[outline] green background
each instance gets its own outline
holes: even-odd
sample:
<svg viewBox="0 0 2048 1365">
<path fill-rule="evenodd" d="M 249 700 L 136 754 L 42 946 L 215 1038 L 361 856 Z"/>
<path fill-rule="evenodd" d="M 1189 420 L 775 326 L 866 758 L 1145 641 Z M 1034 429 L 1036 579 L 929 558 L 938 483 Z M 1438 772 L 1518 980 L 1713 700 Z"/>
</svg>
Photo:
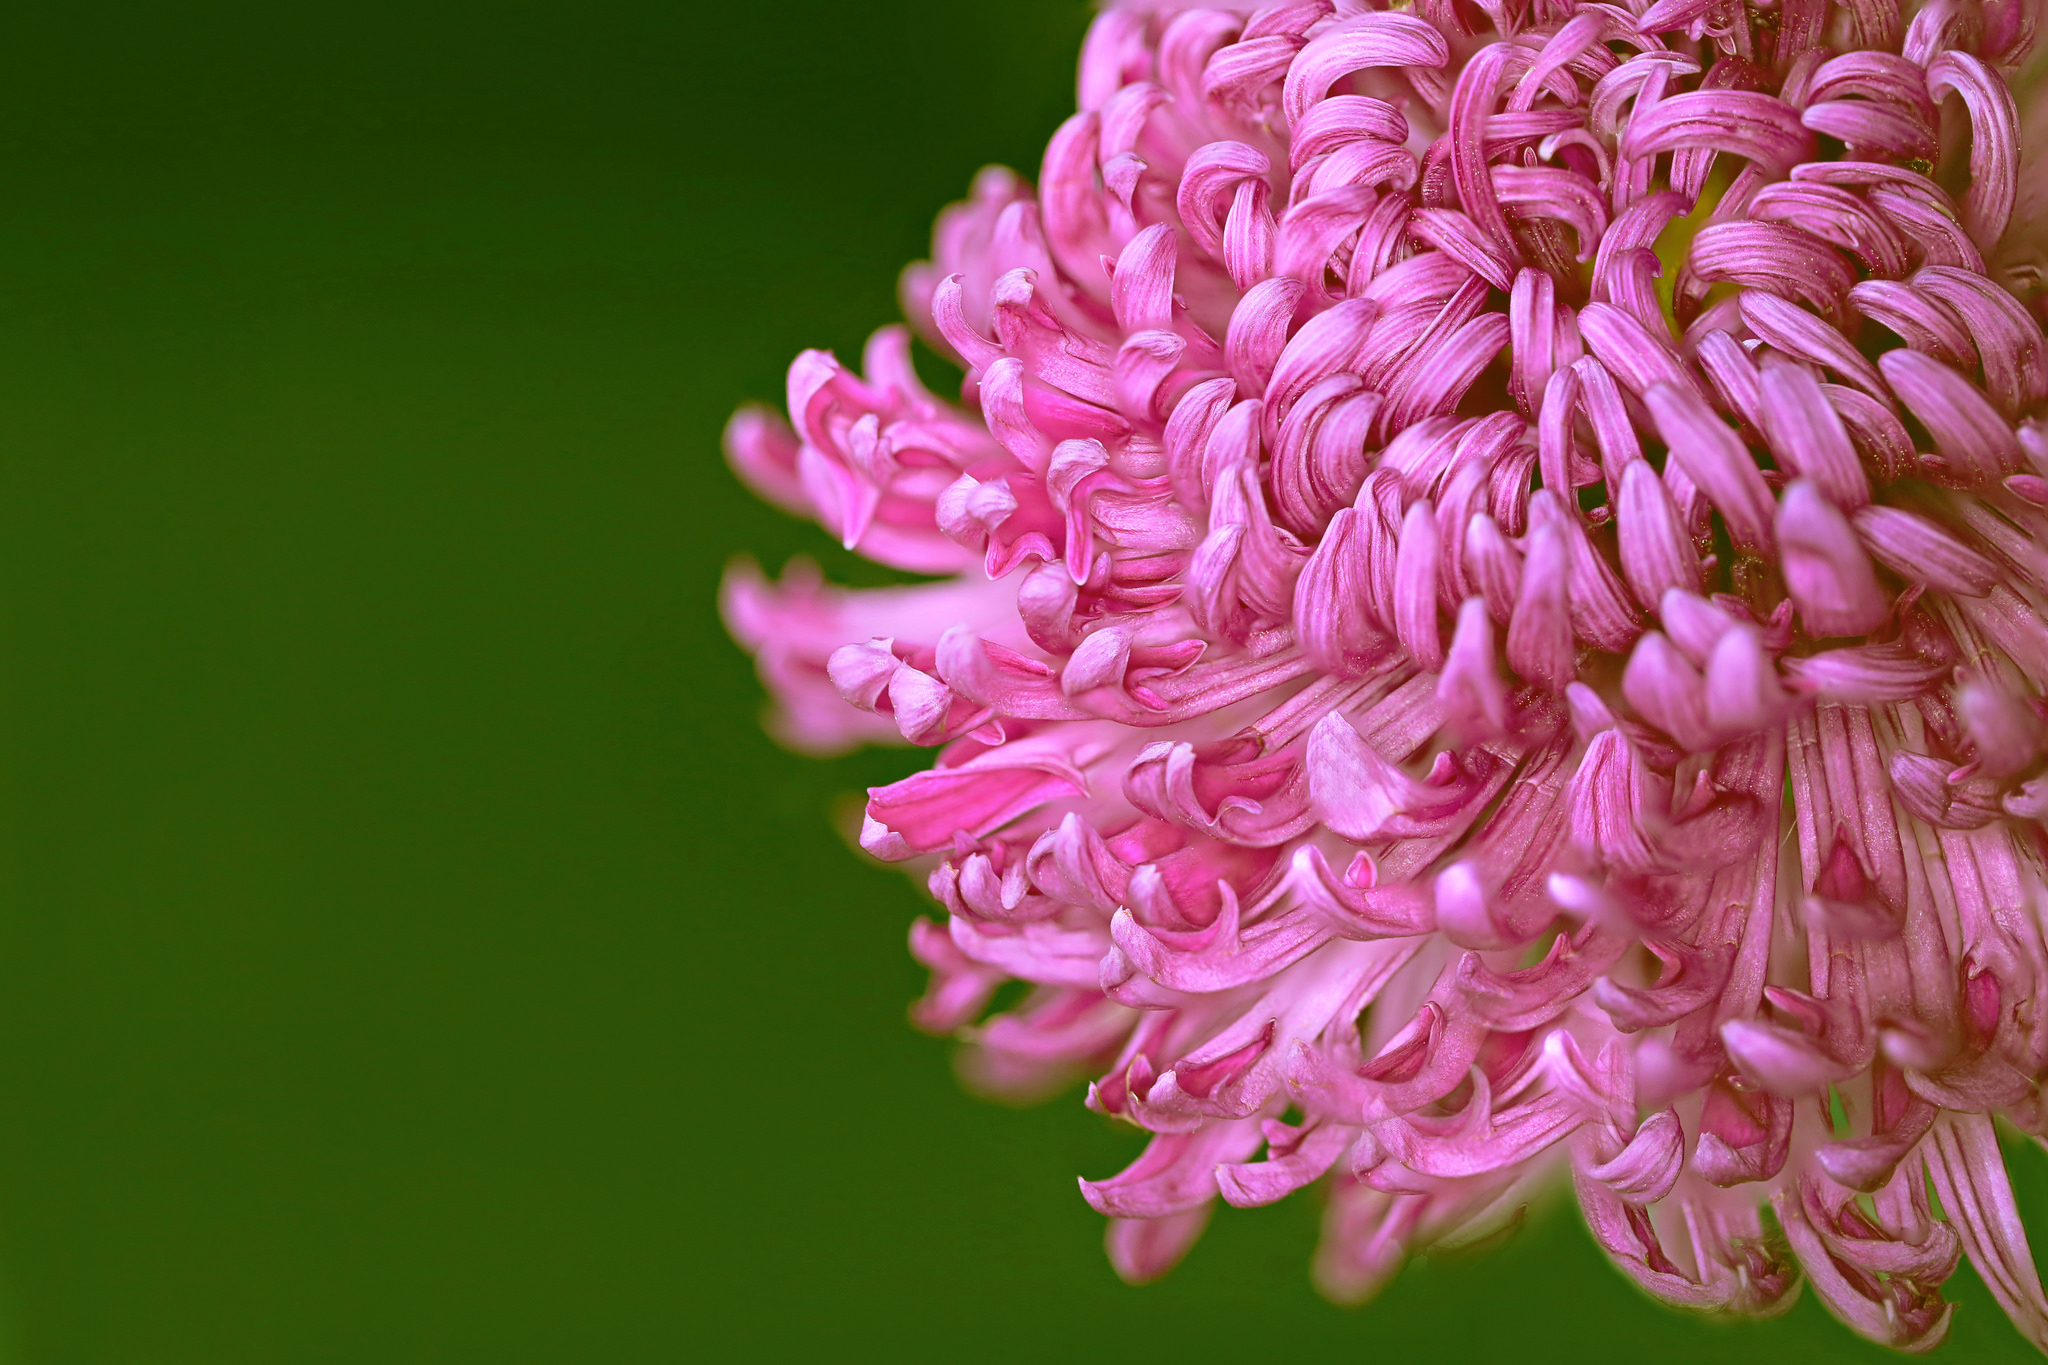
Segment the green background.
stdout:
<svg viewBox="0 0 2048 1365">
<path fill-rule="evenodd" d="M 903 1011 L 920 984 L 902 941 L 921 894 L 846 850 L 829 814 L 847 793 L 910 770 L 900 751 L 811 763 L 761 738 L 758 685 L 715 621 L 713 587 L 729 556 L 817 554 L 835 574 L 859 573 L 814 530 L 753 503 L 725 473 L 716 437 L 736 402 L 778 398 L 787 358 L 813 343 L 855 355 L 938 209 L 988 159 L 1025 167 L 1067 109 L 1083 10 L 1072 3 L 440 4 L 49 5 L 10 12 L 0 36 L 0 1357 L 13 1362 L 884 1360 L 1550 1358 L 1588 1362 L 1875 1358 L 1807 1300 L 1782 1324 L 1718 1329 L 1653 1308 L 1604 1265 L 1563 1207 L 1493 1255 L 1413 1266 L 1377 1305 L 1344 1313 L 1308 1289 L 1313 1200 L 1220 1217 L 1187 1263 L 1163 1285 L 1132 1291 L 1113 1280 L 1073 1176 L 1113 1172 L 1138 1144 L 1068 1100 L 1017 1113 L 966 1097 Z M 2028 1356 L 1966 1271 L 1951 1360 Z M 2048 1178 L 2024 1156 L 2030 1204 Z"/>
</svg>

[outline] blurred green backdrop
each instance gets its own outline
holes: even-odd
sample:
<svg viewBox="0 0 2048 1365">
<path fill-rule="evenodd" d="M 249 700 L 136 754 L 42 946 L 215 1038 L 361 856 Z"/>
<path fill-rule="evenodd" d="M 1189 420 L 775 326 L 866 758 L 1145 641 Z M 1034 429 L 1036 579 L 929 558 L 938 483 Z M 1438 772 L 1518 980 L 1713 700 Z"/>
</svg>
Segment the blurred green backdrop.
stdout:
<svg viewBox="0 0 2048 1365">
<path fill-rule="evenodd" d="M 1490 1257 L 1415 1266 L 1371 1309 L 1339 1312 L 1307 1288 L 1312 1201 L 1222 1217 L 1174 1278 L 1142 1291 L 1115 1282 L 1072 1178 L 1115 1170 L 1139 1143 L 1068 1102 L 1016 1114 L 967 1098 L 902 1013 L 919 980 L 901 945 L 920 893 L 846 851 L 827 814 L 848 792 L 909 770 L 901 752 L 816 764 L 780 753 L 758 734 L 759 689 L 713 614 L 717 572 L 739 550 L 857 573 L 817 532 L 754 504 L 725 474 L 716 436 L 735 402 L 778 397 L 787 358 L 812 343 L 848 353 L 892 314 L 895 270 L 922 251 L 929 217 L 988 159 L 1025 167 L 1071 103 L 1070 65 L 1087 13 L 1071 0 L 748 5 L 73 4 L 11 13 L 0 46 L 0 1307 L 0 1355 L 13 1362 L 886 1360 L 1520 1358 L 1590 1361 L 1875 1358 L 1807 1301 L 1785 1323 L 1717 1329 L 1652 1308 L 1604 1266 L 1563 1208 Z M 1951 1360 L 2028 1357 L 1975 1281 L 1962 1281 Z M 2020 1159 L 2031 1205 L 2048 1184 L 2033 1152 Z"/>
</svg>

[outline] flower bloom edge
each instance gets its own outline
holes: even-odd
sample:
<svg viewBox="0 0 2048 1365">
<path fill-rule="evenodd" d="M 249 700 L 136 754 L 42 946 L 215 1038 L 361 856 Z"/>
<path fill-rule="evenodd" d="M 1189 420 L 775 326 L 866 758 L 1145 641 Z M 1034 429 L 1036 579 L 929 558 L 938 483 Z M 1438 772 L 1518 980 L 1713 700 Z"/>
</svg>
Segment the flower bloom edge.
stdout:
<svg viewBox="0 0 2048 1365">
<path fill-rule="evenodd" d="M 1129 1169 L 1080 1185 L 1127 1280 L 1163 1275 L 1198 1238 L 1216 1201 L 1261 1206 L 1323 1181 L 1328 1199 L 1316 1282 L 1339 1301 L 1370 1297 L 1413 1252 L 1486 1236 L 1546 1182 L 1567 1177 L 1596 1242 L 1651 1295 L 1693 1310 L 1769 1316 L 1806 1285 L 1862 1336 L 1913 1352 L 1940 1344 L 1954 1312 L 1941 1287 L 1965 1255 L 2024 1336 L 2048 1348 L 2048 1310 L 1993 1125 L 2048 1135 L 2048 345 L 2035 312 L 2048 186 L 2033 169 L 2035 0 L 1418 1 L 1198 8 L 1162 1 L 1107 9 L 1087 35 L 1076 112 L 1049 143 L 1036 187 L 994 168 L 937 221 L 931 257 L 902 276 L 910 325 L 967 374 L 958 405 L 925 390 L 901 326 L 876 333 L 857 373 L 814 351 L 790 367 L 786 419 L 749 408 L 727 428 L 728 457 L 749 486 L 875 561 L 937 581 L 861 592 L 734 567 L 722 603 L 777 702 L 777 734 L 800 750 L 903 741 L 937 750 L 931 769 L 868 793 L 861 846 L 923 873 L 946 918 L 913 925 L 911 951 L 933 974 L 916 1022 L 961 1037 L 976 1086 L 1028 1098 L 1088 1076 L 1087 1105 L 1153 1134 Z M 1029 983 L 1020 1004 L 987 1016 L 998 986 Z"/>
</svg>

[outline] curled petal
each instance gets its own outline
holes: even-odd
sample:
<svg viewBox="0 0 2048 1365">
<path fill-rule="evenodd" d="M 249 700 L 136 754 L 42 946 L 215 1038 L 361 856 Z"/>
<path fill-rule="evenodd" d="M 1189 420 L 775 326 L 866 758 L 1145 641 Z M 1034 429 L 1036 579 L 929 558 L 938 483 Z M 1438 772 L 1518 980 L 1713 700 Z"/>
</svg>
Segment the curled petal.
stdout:
<svg viewBox="0 0 2048 1365">
<path fill-rule="evenodd" d="M 1724 1188 L 1771 1179 L 1782 1169 L 1789 1151 L 1794 1113 L 1792 1101 L 1727 1077 L 1714 1083 L 1709 1089 L 1700 1117 L 1701 1130 L 1695 1148 L 1693 1163 L 1699 1174 L 1711 1184 Z"/>
<path fill-rule="evenodd" d="M 1167 224 L 1158 224 L 1141 231 L 1127 243 L 1117 261 L 1111 289 L 1111 302 L 1118 323 L 1127 333 L 1171 327 L 1175 258 L 1174 230 Z"/>
<path fill-rule="evenodd" d="M 1714 645 L 1705 674 L 1706 717 L 1709 724 L 1721 738 L 1750 734 L 1780 720 L 1791 700 L 1780 683 L 1774 662 L 1755 629 L 1739 625 L 1723 634 Z"/>
<path fill-rule="evenodd" d="M 1877 50 L 1852 51 L 1827 59 L 1816 70 L 1809 91 L 1809 99 L 1829 99 L 1855 96 L 1877 101 L 1898 104 L 1929 126 L 1935 122 L 1936 109 L 1927 92 L 1923 66 L 1882 49 L 1884 44 L 1872 44 Z"/>
<path fill-rule="evenodd" d="M 1919 352 L 1904 349 L 1886 352 L 1879 361 L 1884 376 L 1903 404 L 1933 437 L 1947 475 L 1957 482 L 1989 483 L 2021 469 L 2022 454 L 2013 428 L 1971 382 L 1955 369 Z"/>
<path fill-rule="evenodd" d="M 1202 146 L 1187 160 L 1178 191 L 1179 219 L 1197 247 L 1209 256 L 1220 261 L 1224 254 L 1223 225 L 1218 219 L 1215 206 L 1217 199 L 1226 193 L 1234 196 L 1239 185 L 1251 180 L 1262 180 L 1272 169 L 1265 154 L 1245 144 L 1233 141 L 1219 141 Z"/>
<path fill-rule="evenodd" d="M 1932 1350 L 1944 1341 L 1955 1306 L 1944 1301 L 1938 1288 L 1956 1259 L 1923 1257 L 1915 1275 L 1885 1266 L 1900 1251 L 1918 1252 L 1847 1204 L 1833 1213 L 1825 1207 L 1818 1188 L 1823 1182 L 1804 1177 L 1798 1181 L 1798 1199 L 1781 1191 L 1772 1201 L 1782 1229 L 1826 1306 L 1849 1327 L 1879 1344 L 1914 1353 Z M 1935 1224 L 1935 1235 L 1924 1238 L 1929 1247 L 1957 1251 L 1954 1237 Z"/>
<path fill-rule="evenodd" d="M 1983 256 L 1962 225 L 1952 204 L 1930 185 L 1878 183 L 1865 193 L 1872 206 L 1900 228 L 1924 263 L 1980 271 L 1986 267 Z"/>
<path fill-rule="evenodd" d="M 1904 276 L 1908 267 L 1908 241 L 1897 227 L 1856 194 L 1842 188 L 1811 181 L 1795 181 L 1762 187 L 1748 205 L 1749 217 L 1796 226 L 1857 257 L 1875 275 L 1889 280 Z M 1818 110 L 1808 110 L 1805 118 L 1814 127 Z"/>
<path fill-rule="evenodd" d="M 1451 56 L 1442 34 L 1430 24 L 1405 14 L 1367 13 L 1331 27 L 1310 42 L 1289 65 L 1280 103 L 1288 125 L 1299 125 L 1338 78 L 1352 72 L 1373 67 L 1443 67 Z"/>
<path fill-rule="evenodd" d="M 1570 785 L 1570 825 L 1574 843 L 1598 860 L 1636 873 L 1660 869 L 1665 861 L 1648 823 L 1658 807 L 1652 796 L 1653 779 L 1631 744 L 1615 729 L 1595 734 Z"/>
<path fill-rule="evenodd" d="M 1357 1137 L 1359 1129 L 1335 1123 L 1317 1123 L 1298 1136 L 1286 1132 L 1285 1126 L 1268 1120 L 1263 1126 L 1268 1136 L 1268 1154 L 1263 1161 L 1219 1165 L 1216 1175 L 1224 1202 L 1240 1208 L 1258 1207 L 1274 1203 L 1324 1175 Z"/>
<path fill-rule="evenodd" d="M 1718 222 L 1703 228 L 1694 239 L 1687 267 L 1703 282 L 1725 281 L 1808 303 L 1830 317 L 1838 314 L 1841 301 L 1857 278 L 1843 257 L 1820 239 L 1797 228 L 1772 222 Z"/>
<path fill-rule="evenodd" d="M 1357 141 L 1375 141 L 1399 146 L 1407 141 L 1410 129 L 1406 119 L 1387 101 L 1367 96 L 1346 95 L 1326 98 L 1310 106 L 1305 116 L 1296 121 L 1291 131 L 1289 149 L 1291 170 L 1299 171 L 1312 160 Z"/>
<path fill-rule="evenodd" d="M 1673 457 L 1724 517 L 1737 547 L 1756 553 L 1767 553 L 1772 541 L 1773 500 L 1753 461 L 1734 432 L 1695 394 L 1671 385 L 1655 385 L 1644 394 L 1644 401 Z"/>
<path fill-rule="evenodd" d="M 1981 357 L 1987 392 L 2004 415 L 2011 419 L 2048 400 L 2048 347 L 2039 324 L 2012 295 L 1980 275 L 1946 266 L 1929 265 L 1912 276 L 1911 284 L 1924 294 L 1945 304 L 1966 327 L 1973 345 L 1954 359 L 1936 356 L 1967 372 L 1973 357 Z"/>
<path fill-rule="evenodd" d="M 1743 292 L 1741 304 L 1743 319 L 1757 337 L 1789 355 L 1831 368 L 1845 381 L 1879 401 L 1888 401 L 1888 394 L 1876 368 L 1855 349 L 1842 334 L 1812 314 L 1766 291 L 1754 289 Z"/>
<path fill-rule="evenodd" d="M 1509 699 L 1506 688 L 1496 671 L 1493 624 L 1483 597 L 1472 597 L 1461 604 L 1453 639 L 1438 684 L 1437 697 L 1449 723 L 1468 734 L 1495 736 L 1507 732 Z"/>
<path fill-rule="evenodd" d="M 1507 663 L 1523 677 L 1561 692 L 1574 676 L 1576 659 L 1568 596 L 1568 553 L 1561 530 L 1549 525 L 1532 530 L 1520 575 L 1520 587 L 1513 610 L 1506 643 Z"/>
<path fill-rule="evenodd" d="M 1949 309 L 1912 286 L 1892 280 L 1866 280 L 1850 290 L 1850 301 L 1864 316 L 1896 333 L 1908 346 L 1954 367 L 1967 368 L 1974 364 L 1976 352 L 1969 335 Z"/>
<path fill-rule="evenodd" d="M 2019 152 L 2019 124 L 2017 108 L 2002 76 L 1977 57 L 1962 51 L 1947 51 L 1927 63 L 1927 89 L 1937 102 L 1951 93 L 1959 95 L 1967 108 L 1972 131 L 1970 157 L 1970 184 L 1962 203 L 1964 224 L 1981 248 L 1990 250 L 2004 234 L 2014 208 Z"/>
<path fill-rule="evenodd" d="M 1394 622 L 1399 639 L 1412 657 L 1427 670 L 1441 668 L 1444 657 L 1438 614 L 1437 587 L 1439 560 L 1439 542 L 1434 513 L 1427 499 L 1411 505 L 1402 524 L 1395 574 Z"/>
<path fill-rule="evenodd" d="M 1801 112 L 1801 122 L 1808 130 L 1843 141 L 1857 155 L 1903 159 L 1926 156 L 1935 149 L 1933 135 L 1927 124 L 1906 110 L 1896 106 L 1854 99 L 1839 99 L 1814 102 Z"/>
<path fill-rule="evenodd" d="M 1885 481 L 1893 481 L 1916 469 L 1916 455 L 1912 439 L 1888 401 L 1880 401 L 1866 393 L 1835 385 L 1822 385 L 1823 391 L 1843 422 L 1861 458 Z"/>
<path fill-rule="evenodd" d="M 1568 170 L 1547 167 L 1531 168 L 1497 165 L 1491 168 L 1492 181 L 1501 203 L 1527 216 L 1547 218 L 1566 223 L 1574 229 L 1579 245 L 1577 260 L 1592 260 L 1608 221 L 1607 207 L 1596 185 L 1581 175 Z"/>
<path fill-rule="evenodd" d="M 1843 513 L 1827 501 L 1813 482 L 1799 478 L 1788 487 L 1777 509 L 1776 528 L 1782 567 L 1788 589 L 1810 634 L 1820 638 L 1861 634 L 1875 629 L 1887 617 L 1890 605 L 1878 585 L 1868 559 Z"/>
<path fill-rule="evenodd" d="M 1983 782 L 1956 781 L 1956 766 L 1931 756 L 1901 751 L 1891 757 L 1890 772 L 1893 788 L 1902 804 L 1914 816 L 1940 829 L 1963 830 L 1979 829 L 1999 818 L 2002 813 L 1993 789 Z"/>
<path fill-rule="evenodd" d="M 1962 596 L 1983 596 L 2001 579 L 1997 565 L 1942 526 L 1905 509 L 1867 505 L 1855 512 L 1853 520 L 1858 537 L 1879 563 L 1906 580 Z"/>
<path fill-rule="evenodd" d="M 1816 1150 L 1816 1159 L 1832 1179 L 1850 1189 L 1868 1192 L 1878 1190 L 1889 1182 L 1901 1161 L 1931 1129 L 1937 1113 L 1934 1105 L 1915 1097 L 1895 1126 L 1884 1133 L 1827 1143 Z"/>
<path fill-rule="evenodd" d="M 1296 849 L 1287 878 L 1287 889 L 1325 917 L 1341 937 L 1360 940 L 1404 937 L 1431 932 L 1434 927 L 1434 911 L 1428 890 L 1409 884 L 1377 885 L 1371 859 L 1364 853 L 1356 854 L 1352 871 L 1339 878 L 1330 868 L 1320 849 L 1306 844 Z"/>
<path fill-rule="evenodd" d="M 1151 1218 L 1111 1218 L 1105 1234 L 1105 1251 L 1115 1273 L 1128 1284 L 1145 1285 L 1164 1276 L 1183 1259 L 1206 1227 L 1213 1206 L 1207 1202 L 1182 1212 Z"/>
<path fill-rule="evenodd" d="M 1930 659 L 1900 645 L 1849 646 L 1784 661 L 1786 670 L 1801 688 L 1829 699 L 1862 704 L 1912 700 L 1925 692 L 1950 671 L 1948 663 L 1939 659 Z"/>
<path fill-rule="evenodd" d="M 1751 1020 L 1735 1020 L 1722 1025 L 1721 1037 L 1732 1061 L 1747 1077 L 1778 1096 L 1794 1097 L 1811 1092 L 1842 1075 L 1848 1070 L 1809 1039 L 1777 1025 Z"/>
<path fill-rule="evenodd" d="M 1098 1213 L 1121 1218 L 1156 1218 L 1188 1212 L 1206 1205 L 1216 1194 L 1215 1167 L 1219 1162 L 1238 1161 L 1249 1155 L 1263 1138 L 1256 1120 L 1246 1119 L 1211 1123 L 1192 1133 L 1157 1134 L 1138 1159 L 1123 1171 L 1102 1181 L 1079 1181 L 1084 1196 Z"/>
<path fill-rule="evenodd" d="M 1716 90 L 1673 95 L 1631 120 L 1621 142 L 1622 155 L 1632 159 L 1684 147 L 1707 147 L 1745 157 L 1781 175 L 1798 163 L 1812 159 L 1815 144 L 1812 132 L 1801 124 L 1799 111 L 1776 97 L 1752 91 Z"/>
<path fill-rule="evenodd" d="M 1844 424 L 1817 382 L 1804 367 L 1775 360 L 1765 365 L 1761 375 L 1761 394 L 1765 434 L 1782 468 L 1807 480 L 1835 507 L 1850 513 L 1870 502 L 1870 486 Z"/>
<path fill-rule="evenodd" d="M 1414 779 L 1383 757 L 1340 716 L 1333 713 L 1320 721 L 1310 735 L 1307 757 L 1312 799 L 1328 828 L 1358 844 L 1397 834 L 1411 821 L 1426 820 L 1460 809 L 1474 789 L 1475 777 L 1460 771 L 1449 753 L 1441 754 L 1425 778 Z"/>
<path fill-rule="evenodd" d="M 1684 1168 L 1684 1134 L 1675 1110 L 1666 1108 L 1647 1117 L 1621 1152 L 1609 1160 L 1586 1168 L 1585 1175 L 1602 1183 L 1629 1202 L 1647 1206 L 1668 1196 Z"/>
<path fill-rule="evenodd" d="M 1494 1113 L 1474 1112 L 1472 1130 L 1442 1137 L 1420 1134 L 1411 1124 L 1399 1119 L 1389 1121 L 1374 1132 L 1391 1158 L 1414 1174 L 1435 1179 L 1458 1179 L 1487 1174 L 1528 1160 L 1565 1137 L 1585 1119 L 1576 1104 L 1562 1096 L 1550 1095 Z M 1490 1103 L 1484 1084 L 1476 1084 L 1471 1102 L 1475 1109 Z"/>
</svg>

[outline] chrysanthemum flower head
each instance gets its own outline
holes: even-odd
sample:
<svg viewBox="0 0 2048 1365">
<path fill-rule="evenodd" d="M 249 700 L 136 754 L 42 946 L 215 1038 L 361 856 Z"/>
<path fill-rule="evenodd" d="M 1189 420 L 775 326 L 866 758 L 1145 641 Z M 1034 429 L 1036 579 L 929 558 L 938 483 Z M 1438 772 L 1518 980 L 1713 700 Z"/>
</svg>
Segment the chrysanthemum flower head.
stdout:
<svg viewBox="0 0 2048 1365">
<path fill-rule="evenodd" d="M 2026 1336 L 2048 1345 L 2048 1310 L 1993 1127 L 2048 1133 L 2048 707 L 2048 344 L 2026 301 L 2042 283 L 2032 208 L 2048 194 L 2021 145 L 2048 112 L 2014 98 L 2035 32 L 2031 0 L 1427 0 L 1198 8 L 1162 1 L 1104 12 L 1085 43 L 1077 112 L 1052 138 L 1036 183 L 986 171 L 902 283 L 910 323 L 967 372 L 957 406 L 919 384 L 904 329 L 878 332 L 858 374 L 813 351 L 790 369 L 787 421 L 745 411 L 728 432 L 740 475 L 875 561 L 942 580 L 862 593 L 736 571 L 725 602 L 800 747 L 901 739 L 937 750 L 931 769 L 869 793 L 863 847 L 925 870 L 945 918 L 916 925 L 911 949 L 934 973 L 918 1022 L 963 1035 L 980 1085 L 1027 1095 L 1088 1075 L 1087 1104 L 1155 1134 L 1130 1169 L 1081 1186 L 1127 1279 L 1163 1274 L 1196 1240 L 1215 1201 L 1254 1206 L 1327 1182 L 1319 1284 L 1346 1301 L 1371 1295 L 1412 1251 L 1485 1234 L 1562 1173 L 1614 1263 L 1666 1302 L 1756 1316 L 1783 1310 L 1803 1280 L 1857 1332 L 1907 1350 L 1937 1345 L 1952 1317 L 1941 1286 L 1965 1254 Z M 983 1018 L 997 985 L 1031 983 L 1017 1007 Z"/>
</svg>

